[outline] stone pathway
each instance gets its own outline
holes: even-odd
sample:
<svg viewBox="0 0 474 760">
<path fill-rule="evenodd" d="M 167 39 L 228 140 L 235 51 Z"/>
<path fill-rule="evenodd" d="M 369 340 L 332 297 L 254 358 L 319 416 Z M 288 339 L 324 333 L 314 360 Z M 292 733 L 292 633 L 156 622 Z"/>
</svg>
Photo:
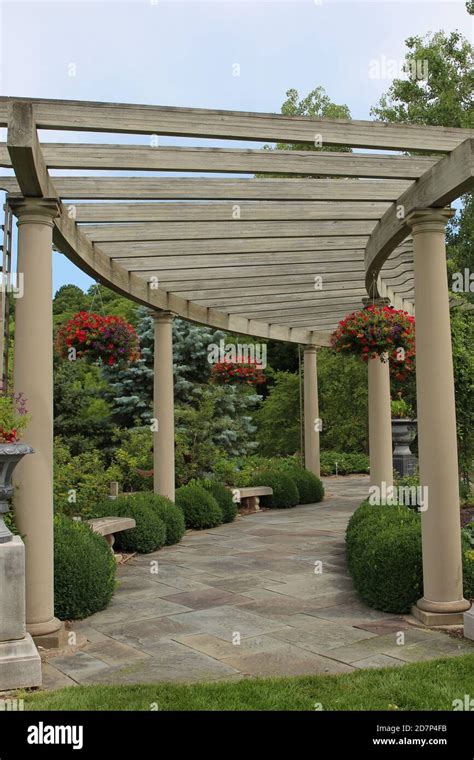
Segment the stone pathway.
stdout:
<svg viewBox="0 0 474 760">
<path fill-rule="evenodd" d="M 474 644 L 410 624 L 409 616 L 399 617 L 372 610 L 358 600 L 345 566 L 344 532 L 350 515 L 367 493 L 367 477 L 326 478 L 326 499 L 322 504 L 302 506 L 289 510 L 263 511 L 209 531 L 188 532 L 181 543 L 150 555 L 140 555 L 117 569 L 120 585 L 108 609 L 74 625 L 74 629 L 87 637 L 88 643 L 73 653 L 48 655 L 44 665 L 44 688 L 93 683 L 126 684 L 165 681 L 186 682 L 237 679 L 247 676 L 272 676 L 345 673 L 361 668 L 391 666 L 474 651 Z M 315 573 L 317 563 L 322 562 L 322 573 Z"/>
</svg>

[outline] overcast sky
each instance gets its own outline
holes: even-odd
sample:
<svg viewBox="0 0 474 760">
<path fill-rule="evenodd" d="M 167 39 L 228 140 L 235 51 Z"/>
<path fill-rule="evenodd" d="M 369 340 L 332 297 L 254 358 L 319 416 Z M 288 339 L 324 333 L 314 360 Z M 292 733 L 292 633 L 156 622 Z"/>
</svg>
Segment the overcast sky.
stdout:
<svg viewBox="0 0 474 760">
<path fill-rule="evenodd" d="M 278 112 L 290 86 L 304 95 L 321 84 L 334 102 L 348 104 L 353 118 L 370 119 L 370 108 L 388 88 L 395 63 L 403 61 L 406 37 L 443 29 L 447 32 L 458 29 L 467 37 L 473 39 L 473 20 L 466 12 L 464 0 L 386 1 L 295 0 L 187 2 L 179 0 L 135 0 L 121 3 L 116 0 L 45 1 L 0 0 L 1 49 L 0 68 L 0 90 L 2 95 L 123 102 L 254 111 Z M 54 286 L 73 281 L 85 288 L 91 281 L 58 253 L 54 257 Z M 368 75 L 376 60 L 381 78 Z M 122 142 L 131 138 L 115 136 L 113 142 Z"/>
</svg>

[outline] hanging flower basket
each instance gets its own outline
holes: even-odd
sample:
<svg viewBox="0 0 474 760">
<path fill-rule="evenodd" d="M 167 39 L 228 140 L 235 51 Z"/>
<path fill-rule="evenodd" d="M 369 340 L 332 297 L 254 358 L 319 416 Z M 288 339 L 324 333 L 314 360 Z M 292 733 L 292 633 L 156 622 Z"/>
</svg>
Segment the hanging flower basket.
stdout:
<svg viewBox="0 0 474 760">
<path fill-rule="evenodd" d="M 105 365 L 110 366 L 132 362 L 140 358 L 139 340 L 134 328 L 120 317 L 114 316 L 104 316 L 80 311 L 58 330 L 56 338 L 56 347 L 60 355 L 64 358 L 83 358 L 92 363 L 100 362 Z"/>
<path fill-rule="evenodd" d="M 352 313 L 341 321 L 331 337 L 331 345 L 336 351 L 344 354 L 360 356 L 366 362 L 371 358 L 378 356 L 384 361 L 389 361 L 392 374 L 398 380 L 403 380 L 414 368 L 415 346 L 415 319 L 404 311 L 395 309 L 388 306 L 381 307 L 369 306 L 369 307 Z"/>
<path fill-rule="evenodd" d="M 225 361 L 216 363 L 212 365 L 211 374 L 211 381 L 226 384 L 241 384 L 256 385 L 261 384 L 266 381 L 262 366 L 258 362 L 250 361 L 243 363 L 229 362 Z"/>
</svg>

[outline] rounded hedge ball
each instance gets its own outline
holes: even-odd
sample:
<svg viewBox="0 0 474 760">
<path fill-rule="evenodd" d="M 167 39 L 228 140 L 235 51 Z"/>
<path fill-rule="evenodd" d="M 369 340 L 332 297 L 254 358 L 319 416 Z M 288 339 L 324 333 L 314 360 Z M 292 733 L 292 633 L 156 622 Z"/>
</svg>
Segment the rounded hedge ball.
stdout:
<svg viewBox="0 0 474 760">
<path fill-rule="evenodd" d="M 116 561 L 105 539 L 94 532 L 86 523 L 78 522 L 64 516 L 56 516 L 54 523 L 54 575 L 55 615 L 62 620 L 84 618 L 104 609 L 109 603 L 116 587 Z"/>
<path fill-rule="evenodd" d="M 197 484 L 188 484 L 177 489 L 176 494 L 176 504 L 183 510 L 186 527 L 199 530 L 215 527 L 223 522 L 223 513 L 216 500 L 208 490 Z"/>
</svg>

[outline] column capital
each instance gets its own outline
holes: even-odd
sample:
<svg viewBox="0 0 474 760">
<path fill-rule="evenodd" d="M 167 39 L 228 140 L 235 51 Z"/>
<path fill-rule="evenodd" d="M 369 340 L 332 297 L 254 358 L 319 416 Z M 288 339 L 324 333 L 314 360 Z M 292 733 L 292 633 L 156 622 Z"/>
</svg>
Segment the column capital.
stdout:
<svg viewBox="0 0 474 760">
<path fill-rule="evenodd" d="M 17 218 L 17 225 L 28 223 L 41 224 L 53 227 L 54 221 L 61 213 L 61 202 L 59 198 L 34 198 L 19 196 L 8 196 L 8 204 Z"/>
<path fill-rule="evenodd" d="M 176 316 L 174 312 L 162 310 L 164 311 L 157 311 L 153 310 L 151 315 L 155 323 L 173 323 L 173 318 Z"/>
<path fill-rule="evenodd" d="M 316 354 L 317 352 L 317 346 L 314 344 L 308 344 L 304 346 L 304 353 L 312 353 Z"/>
<path fill-rule="evenodd" d="M 450 208 L 426 208 L 422 209 L 417 209 L 413 211 L 407 216 L 406 221 L 407 225 L 412 228 L 412 235 L 422 232 L 444 232 L 447 222 L 455 215 L 455 210 Z"/>
</svg>

